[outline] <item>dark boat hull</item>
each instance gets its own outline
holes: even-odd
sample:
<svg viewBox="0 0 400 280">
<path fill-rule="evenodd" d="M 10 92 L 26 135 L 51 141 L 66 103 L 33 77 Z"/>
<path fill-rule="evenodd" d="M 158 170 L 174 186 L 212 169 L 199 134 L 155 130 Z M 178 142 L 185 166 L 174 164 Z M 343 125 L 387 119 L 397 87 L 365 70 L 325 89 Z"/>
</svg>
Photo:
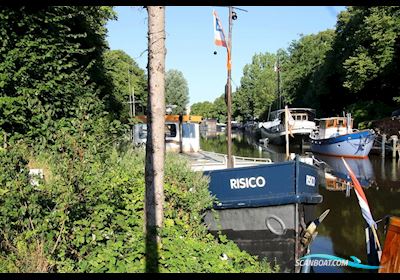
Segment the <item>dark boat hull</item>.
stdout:
<svg viewBox="0 0 400 280">
<path fill-rule="evenodd" d="M 234 241 L 238 247 L 252 255 L 258 256 L 259 260 L 266 260 L 271 266 L 278 265 L 280 272 L 300 272 L 301 267 L 296 265 L 295 260 L 306 254 L 306 248 L 300 244 L 301 234 L 304 229 L 302 225 L 307 224 L 315 218 L 315 205 L 293 204 L 287 204 L 288 205 L 271 206 L 252 208 L 227 209 L 212 211 L 208 211 L 205 217 L 205 221 L 208 226 L 210 232 L 216 236 L 220 233 L 226 235 L 228 239 Z"/>
<path fill-rule="evenodd" d="M 211 192 L 217 199 L 214 205 L 214 210 L 207 213 L 205 221 L 210 231 L 215 234 L 219 231 L 237 244 L 240 248 L 261 258 L 266 257 L 269 262 L 278 264 L 283 272 L 299 272 L 301 268 L 295 266 L 295 260 L 304 255 L 306 248 L 301 245 L 299 241 L 306 224 L 317 217 L 313 215 L 307 215 L 307 209 L 311 209 L 317 204 L 322 202 L 322 197 L 318 192 L 319 183 L 318 168 L 302 162 L 297 157 L 296 161 L 291 161 L 247 167 L 218 170 L 205 172 L 210 178 L 209 188 Z"/>
</svg>

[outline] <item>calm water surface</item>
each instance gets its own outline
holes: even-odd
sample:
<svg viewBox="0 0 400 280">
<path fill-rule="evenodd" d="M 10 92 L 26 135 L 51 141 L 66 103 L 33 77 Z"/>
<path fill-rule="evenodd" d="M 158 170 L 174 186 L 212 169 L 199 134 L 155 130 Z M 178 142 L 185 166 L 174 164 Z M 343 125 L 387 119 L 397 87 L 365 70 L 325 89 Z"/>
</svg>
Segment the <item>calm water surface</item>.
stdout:
<svg viewBox="0 0 400 280">
<path fill-rule="evenodd" d="M 321 187 L 320 192 L 323 196 L 323 202 L 317 206 L 317 215 L 328 209 L 332 210 L 319 227 L 318 234 L 311 247 L 311 253 L 320 253 L 329 254 L 348 259 L 352 256 L 358 257 L 363 264 L 367 264 L 365 237 L 365 223 L 355 194 L 353 190 L 346 196 L 346 190 L 333 190 L 329 188 Z M 364 188 L 374 219 L 378 220 L 387 215 L 393 215 L 400 216 L 400 161 L 387 156 L 383 159 L 378 155 L 371 154 L 367 160 L 346 160 L 356 174 Z M 249 135 L 235 132 L 232 136 L 232 155 L 252 157 L 263 157 L 270 158 L 274 161 L 283 161 L 285 157 L 285 148 L 270 146 L 266 148 L 258 144 L 257 140 Z M 226 153 L 226 139 L 225 135 L 210 137 L 202 137 L 201 146 L 202 150 Z M 345 174 L 342 163 L 339 158 L 313 155 L 318 159 L 328 163 L 333 174 L 340 175 Z M 314 272 L 336 272 L 340 273 L 351 272 L 367 272 L 366 270 L 343 267 L 315 267 Z M 383 223 L 378 223 L 378 234 L 382 247 L 384 243 Z M 292 146 L 290 152 L 301 153 L 308 153 L 306 145 L 303 152 Z"/>
</svg>

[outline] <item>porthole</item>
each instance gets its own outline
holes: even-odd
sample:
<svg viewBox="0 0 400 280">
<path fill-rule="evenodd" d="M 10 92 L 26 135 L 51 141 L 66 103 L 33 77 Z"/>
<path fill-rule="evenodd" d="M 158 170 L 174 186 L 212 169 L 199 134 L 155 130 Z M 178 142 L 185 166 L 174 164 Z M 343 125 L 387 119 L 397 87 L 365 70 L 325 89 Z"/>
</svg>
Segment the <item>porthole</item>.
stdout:
<svg viewBox="0 0 400 280">
<path fill-rule="evenodd" d="M 274 215 L 273 215 L 266 217 L 266 225 L 269 230 L 273 233 L 280 236 L 280 235 L 284 235 L 286 232 L 286 227 L 282 219 Z"/>
</svg>

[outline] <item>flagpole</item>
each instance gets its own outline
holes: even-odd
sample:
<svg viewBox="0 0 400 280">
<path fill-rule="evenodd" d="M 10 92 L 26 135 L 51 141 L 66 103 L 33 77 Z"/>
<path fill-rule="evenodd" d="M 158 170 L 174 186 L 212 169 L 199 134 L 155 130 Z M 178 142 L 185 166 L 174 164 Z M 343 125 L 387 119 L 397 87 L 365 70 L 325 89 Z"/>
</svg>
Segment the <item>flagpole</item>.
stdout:
<svg viewBox="0 0 400 280">
<path fill-rule="evenodd" d="M 229 5 L 229 16 L 228 14 L 229 21 L 229 27 L 228 42 L 225 41 L 225 37 L 222 26 L 215 11 L 213 11 L 214 19 L 214 41 L 217 46 L 222 46 L 227 48 L 227 82 L 225 86 L 225 100 L 227 107 L 227 168 L 233 168 L 232 151 L 232 147 L 231 132 L 232 134 L 231 125 L 232 105 L 231 84 L 231 59 L 232 37 L 232 21 L 237 19 L 237 16 L 233 9 L 236 9 L 248 12 L 243 9 L 237 8 Z"/>
<path fill-rule="evenodd" d="M 374 237 L 379 249 L 379 251 L 382 251 L 381 247 L 377 234 L 376 229 L 372 226 L 369 227 L 372 229 L 372 234 L 373 232 Z"/>
<path fill-rule="evenodd" d="M 232 36 L 232 6 L 229 6 L 229 33 L 228 37 L 227 56 L 227 77 L 226 92 L 227 114 L 227 167 L 229 168 L 233 168 L 232 153 L 231 127 L 231 72 L 231 58 Z"/>
</svg>

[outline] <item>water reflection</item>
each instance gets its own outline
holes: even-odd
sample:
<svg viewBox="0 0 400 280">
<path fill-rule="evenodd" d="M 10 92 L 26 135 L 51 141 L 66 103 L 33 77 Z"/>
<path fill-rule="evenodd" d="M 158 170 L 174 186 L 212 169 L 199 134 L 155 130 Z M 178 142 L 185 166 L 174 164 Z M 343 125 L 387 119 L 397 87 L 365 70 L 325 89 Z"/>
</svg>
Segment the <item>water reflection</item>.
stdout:
<svg viewBox="0 0 400 280">
<path fill-rule="evenodd" d="M 374 182 L 375 178 L 372 164 L 369 158 L 362 159 L 358 159 L 346 158 L 346 161 L 363 187 L 370 187 Z M 351 179 L 347 171 L 341 158 L 339 157 L 327 156 L 319 155 L 315 155 L 315 159 L 322 161 L 327 164 L 326 172 L 331 174 L 340 180 L 343 180 L 347 182 L 351 183 Z"/>
<path fill-rule="evenodd" d="M 332 190 L 321 186 L 320 191 L 324 198 L 323 202 L 317 206 L 316 213 L 321 213 L 327 209 L 332 209 L 319 228 L 319 233 L 311 248 L 311 253 L 322 253 L 335 255 L 347 259 L 351 256 L 357 256 L 363 263 L 367 263 L 365 237 L 365 221 L 362 216 L 354 190 L 350 189 L 350 195 L 346 197 L 346 188 Z M 366 159 L 346 159 L 362 185 L 374 218 L 376 221 L 387 215 L 400 216 L 400 161 L 389 157 L 383 159 L 378 155 L 371 155 Z M 233 155 L 255 157 L 265 157 L 270 158 L 274 161 L 285 161 L 285 148 L 272 146 L 264 147 L 259 145 L 258 140 L 240 132 L 232 138 L 232 149 Z M 319 160 L 326 162 L 327 166 L 322 173 L 328 172 L 334 176 L 350 183 L 351 181 L 340 158 L 317 155 L 313 155 Z M 226 154 L 226 135 L 221 135 L 216 137 L 200 140 L 202 149 Z M 314 272 L 369 272 L 365 270 L 346 267 L 320 267 L 314 268 Z M 378 235 L 382 245 L 384 244 L 383 223 L 378 223 Z M 308 150 L 300 151 L 292 146 L 290 152 L 308 154 Z"/>
</svg>

